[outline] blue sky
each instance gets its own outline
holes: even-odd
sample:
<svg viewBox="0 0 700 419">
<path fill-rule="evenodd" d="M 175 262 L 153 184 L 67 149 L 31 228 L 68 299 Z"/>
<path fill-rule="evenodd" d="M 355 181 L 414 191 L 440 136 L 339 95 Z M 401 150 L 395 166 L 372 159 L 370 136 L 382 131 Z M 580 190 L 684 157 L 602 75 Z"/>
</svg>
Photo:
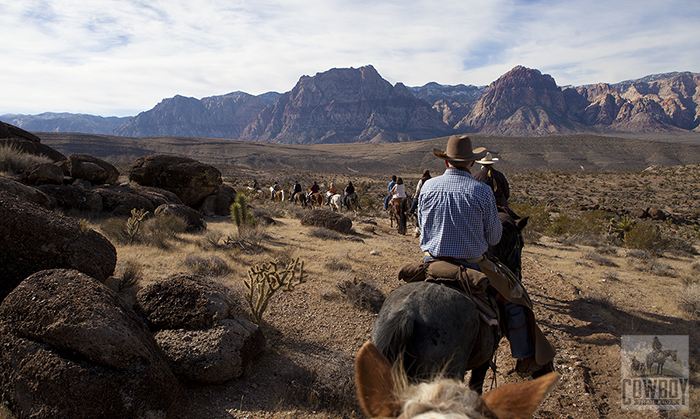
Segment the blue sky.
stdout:
<svg viewBox="0 0 700 419">
<path fill-rule="evenodd" d="M 429 83 L 486 85 L 519 64 L 551 75 L 560 86 L 622 81 L 672 71 L 700 72 L 700 1 L 662 0 L 658 1 L 514 0 L 315 0 L 0 0 L 0 113 L 76 112 L 107 116 L 131 116 L 154 107 L 161 100 L 178 94 L 199 98 L 240 90 L 255 95 L 271 91 L 285 92 L 292 89 L 300 77 L 337 68 L 359 67 L 371 63 L 388 82 L 419 86 Z"/>
</svg>

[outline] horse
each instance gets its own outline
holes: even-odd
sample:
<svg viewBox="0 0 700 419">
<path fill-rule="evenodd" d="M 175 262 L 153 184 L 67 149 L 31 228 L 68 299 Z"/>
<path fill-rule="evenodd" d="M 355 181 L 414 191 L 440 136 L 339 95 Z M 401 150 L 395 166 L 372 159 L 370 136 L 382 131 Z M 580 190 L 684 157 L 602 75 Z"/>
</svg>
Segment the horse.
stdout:
<svg viewBox="0 0 700 419">
<path fill-rule="evenodd" d="M 663 367 L 665 362 L 667 358 L 671 358 L 675 362 L 677 362 L 677 350 L 654 350 L 647 355 L 646 360 L 646 367 L 650 374 L 653 374 L 652 367 L 653 364 L 657 364 L 656 375 L 663 375 Z"/>
<path fill-rule="evenodd" d="M 330 206 L 333 211 L 338 211 L 339 213 L 342 206 L 342 196 L 339 194 L 333 194 L 330 200 Z"/>
<path fill-rule="evenodd" d="M 394 371 L 388 359 L 370 342 L 366 342 L 360 350 L 355 360 L 355 371 L 357 392 L 361 407 L 370 418 L 394 418 L 411 419 L 415 418 L 448 419 L 507 418 L 522 419 L 531 418 L 535 410 L 559 379 L 559 375 L 555 371 L 529 382 L 515 383 L 497 388 L 481 396 L 474 391 L 464 387 L 460 382 L 439 377 L 433 381 L 416 384 L 411 384 L 402 370 Z"/>
<path fill-rule="evenodd" d="M 489 325 L 482 321 L 476 305 L 464 292 L 437 282 L 419 281 L 405 284 L 392 291 L 385 301 L 375 321 L 371 334 L 371 342 L 392 362 L 402 359 L 403 366 L 409 378 L 418 380 L 440 374 L 447 378 L 462 380 L 467 370 L 472 370 L 469 387 L 481 394 L 489 362 L 496 350 L 501 337 L 498 326 Z M 489 253 L 506 257 L 510 261 L 503 263 L 515 272 L 520 272 L 522 240 L 521 232 L 528 220 L 517 223 L 510 217 L 500 217 L 503 233 L 500 242 L 489 249 Z"/>
<path fill-rule="evenodd" d="M 249 196 L 253 198 L 266 199 L 267 195 L 266 191 L 262 189 L 255 189 L 251 187 L 247 188 Z"/>
<path fill-rule="evenodd" d="M 358 197 L 356 193 L 353 193 L 348 195 L 348 196 L 344 198 L 345 202 L 344 201 L 345 206 L 349 209 L 347 210 L 355 212 L 360 208 L 359 204 L 359 200 Z"/>
<path fill-rule="evenodd" d="M 293 198 L 292 198 L 294 205 L 299 204 L 303 207 L 307 207 L 307 197 L 306 193 L 302 191 L 303 192 L 298 192 L 293 194 Z"/>
<path fill-rule="evenodd" d="M 279 190 L 274 194 L 273 199 L 276 201 L 284 202 L 285 200 L 285 191 L 283 190 Z"/>
<path fill-rule="evenodd" d="M 318 192 L 316 193 L 309 196 L 309 204 L 313 210 L 317 205 L 318 209 L 323 209 L 323 197 L 322 193 Z"/>
<path fill-rule="evenodd" d="M 393 229 L 394 223 L 395 221 L 397 225 L 397 230 L 399 234 L 405 235 L 407 227 L 407 218 L 406 213 L 407 209 L 406 198 L 399 198 L 398 199 L 394 199 L 389 208 L 390 212 L 390 224 Z"/>
</svg>

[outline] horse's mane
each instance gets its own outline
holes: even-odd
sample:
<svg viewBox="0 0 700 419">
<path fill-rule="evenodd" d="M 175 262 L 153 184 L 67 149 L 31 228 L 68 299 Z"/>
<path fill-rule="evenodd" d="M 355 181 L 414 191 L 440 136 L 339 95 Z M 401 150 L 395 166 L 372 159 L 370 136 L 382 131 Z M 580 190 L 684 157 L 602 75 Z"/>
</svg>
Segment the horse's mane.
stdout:
<svg viewBox="0 0 700 419">
<path fill-rule="evenodd" d="M 410 384 L 406 381 L 404 385 L 398 386 L 400 390 L 398 397 L 402 412 L 401 419 L 480 419 L 486 417 L 476 409 L 481 402 L 478 394 L 457 381 L 448 379 L 442 379 L 426 383 Z M 401 382 L 401 378 L 397 378 L 397 384 Z"/>
</svg>

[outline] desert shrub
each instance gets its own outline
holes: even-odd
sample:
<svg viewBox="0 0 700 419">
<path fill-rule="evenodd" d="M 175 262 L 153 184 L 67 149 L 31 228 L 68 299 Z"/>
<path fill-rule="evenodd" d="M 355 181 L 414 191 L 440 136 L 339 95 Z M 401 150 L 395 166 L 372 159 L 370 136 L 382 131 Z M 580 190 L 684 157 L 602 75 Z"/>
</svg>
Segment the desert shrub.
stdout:
<svg viewBox="0 0 700 419">
<path fill-rule="evenodd" d="M 359 203 L 361 210 L 365 212 L 372 211 L 379 211 L 383 206 L 383 202 L 382 204 L 375 198 L 369 194 L 365 194 L 359 198 Z"/>
<path fill-rule="evenodd" d="M 603 256 L 597 253 L 593 252 L 589 252 L 584 255 L 584 259 L 590 260 L 602 266 L 617 267 L 620 266 L 610 259 Z"/>
<path fill-rule="evenodd" d="M 136 285 L 142 279 L 143 265 L 136 260 L 132 259 L 127 260 L 118 264 L 117 269 L 119 280 L 119 290 L 127 289 Z"/>
<path fill-rule="evenodd" d="M 550 223 L 550 206 L 544 203 L 533 204 L 529 202 L 525 202 L 519 203 L 515 202 L 510 204 L 510 208 L 521 217 L 530 216 L 527 227 L 523 231 L 523 237 L 526 242 L 532 243 L 537 241 L 548 230 Z"/>
<path fill-rule="evenodd" d="M 253 266 L 247 271 L 248 280 L 244 280 L 244 285 L 246 289 L 244 296 L 250 307 L 254 322 L 259 325 L 271 298 L 277 290 L 282 289 L 286 292 L 293 292 L 296 286 L 305 282 L 304 271 L 304 262 L 297 258 L 283 268 L 279 271 L 278 260 Z"/>
<path fill-rule="evenodd" d="M 142 233 L 140 237 L 140 241 L 145 244 L 155 246 L 166 250 L 170 245 L 169 241 L 176 237 L 177 234 L 185 232 L 188 224 L 185 218 L 171 214 L 159 214 L 154 217 L 152 217 L 143 222 Z"/>
<path fill-rule="evenodd" d="M 647 220 L 638 223 L 630 230 L 625 233 L 625 242 L 628 247 L 647 251 L 654 254 L 662 254 L 667 245 L 667 241 L 664 238 L 659 228 L 651 222 Z"/>
<path fill-rule="evenodd" d="M 352 280 L 348 279 L 341 280 L 337 283 L 337 287 L 343 295 L 345 295 L 348 301 L 352 303 L 355 307 L 369 311 L 374 313 L 378 313 L 385 299 L 384 295 L 374 286 L 366 282 L 353 278 Z"/>
<path fill-rule="evenodd" d="M 571 237 L 585 237 L 593 235 L 601 235 L 604 231 L 604 227 L 608 221 L 604 212 L 596 210 L 594 211 L 587 211 L 564 213 L 557 215 L 551 222 L 550 227 L 546 230 L 548 234 L 556 235 L 565 235 Z"/>
<path fill-rule="evenodd" d="M 6 172 L 12 175 L 18 174 L 24 171 L 28 167 L 34 164 L 41 163 L 52 163 L 53 161 L 49 158 L 45 156 L 39 156 L 29 153 L 24 152 L 11 145 L 0 146 L 0 172 Z"/>
<path fill-rule="evenodd" d="M 658 276 L 675 277 L 676 274 L 673 268 L 669 265 L 661 262 L 655 258 L 651 258 L 647 259 L 644 259 L 630 263 L 635 270 L 651 274 Z"/>
<path fill-rule="evenodd" d="M 629 249 L 626 254 L 627 256 L 632 257 L 639 259 L 650 259 L 653 257 L 652 256 L 648 251 L 640 249 Z"/>
<path fill-rule="evenodd" d="M 319 238 L 327 240 L 340 240 L 341 236 L 338 232 L 325 228 L 311 228 L 308 234 L 313 237 Z"/>
<path fill-rule="evenodd" d="M 345 261 L 349 258 L 347 253 L 342 253 L 330 256 L 329 257 L 329 261 L 325 265 L 326 268 L 333 271 L 352 271 L 352 266 Z"/>
<path fill-rule="evenodd" d="M 119 244 L 126 244 L 128 240 L 125 221 L 120 218 L 112 217 L 103 221 L 100 225 L 100 229 L 104 234 L 108 238 L 113 241 Z"/>
<path fill-rule="evenodd" d="M 263 242 L 267 237 L 267 233 L 265 227 L 259 226 L 254 227 L 248 227 L 238 228 L 235 233 L 227 237 L 224 241 L 223 246 L 233 249 L 250 253 L 255 252 L 260 252 L 263 248 Z"/>
<path fill-rule="evenodd" d="M 616 247 L 608 245 L 601 245 L 603 246 L 596 247 L 595 251 L 600 254 L 602 255 L 606 255 L 617 256 L 618 252 Z"/>
<path fill-rule="evenodd" d="M 685 290 L 681 296 L 681 300 L 679 304 L 679 308 L 692 316 L 696 318 L 700 318 L 700 284 L 695 283 L 688 286 Z"/>
<path fill-rule="evenodd" d="M 206 276 L 224 276 L 231 272 L 231 269 L 225 261 L 219 257 L 214 255 L 206 257 L 193 255 L 189 255 L 182 263 L 194 274 Z"/>
<path fill-rule="evenodd" d="M 614 305 L 609 295 L 604 294 L 597 292 L 593 292 L 590 294 L 582 297 L 582 301 L 588 304 L 594 308 L 601 308 L 607 310 L 614 308 Z"/>
<path fill-rule="evenodd" d="M 608 228 L 609 233 L 615 236 L 624 242 L 625 238 L 625 235 L 635 227 L 636 222 L 628 215 L 624 215 L 623 217 L 617 218 L 611 218 Z"/>
<path fill-rule="evenodd" d="M 133 208 L 131 211 L 131 216 L 127 219 L 125 228 L 127 240 L 131 243 L 138 241 L 141 228 L 141 224 L 146 216 L 149 212 L 142 209 Z"/>
</svg>

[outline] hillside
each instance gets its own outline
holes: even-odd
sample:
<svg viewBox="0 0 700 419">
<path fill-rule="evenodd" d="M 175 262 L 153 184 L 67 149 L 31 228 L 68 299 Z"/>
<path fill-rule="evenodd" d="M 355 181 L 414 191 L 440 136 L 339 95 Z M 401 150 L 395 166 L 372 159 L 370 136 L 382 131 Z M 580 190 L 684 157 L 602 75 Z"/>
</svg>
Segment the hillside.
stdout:
<svg viewBox="0 0 700 419">
<path fill-rule="evenodd" d="M 43 142 L 64 154 L 85 153 L 114 162 L 128 162 L 140 156 L 158 153 L 184 155 L 225 169 L 235 167 L 259 170 L 297 170 L 339 173 L 418 174 L 423 168 L 442 169 L 441 163 L 435 159 L 432 153 L 433 148 L 445 149 L 446 137 L 402 143 L 366 144 L 284 145 L 221 139 L 172 137 L 128 138 L 99 135 L 52 133 L 37 133 Z M 687 133 L 683 135 L 650 136 L 654 141 L 637 139 L 576 134 L 542 137 L 515 137 L 472 135 L 473 146 L 485 146 L 502 160 L 498 167 L 508 170 L 550 169 L 563 170 L 614 170 L 637 171 L 653 165 L 663 166 L 700 163 L 700 134 Z"/>
</svg>

